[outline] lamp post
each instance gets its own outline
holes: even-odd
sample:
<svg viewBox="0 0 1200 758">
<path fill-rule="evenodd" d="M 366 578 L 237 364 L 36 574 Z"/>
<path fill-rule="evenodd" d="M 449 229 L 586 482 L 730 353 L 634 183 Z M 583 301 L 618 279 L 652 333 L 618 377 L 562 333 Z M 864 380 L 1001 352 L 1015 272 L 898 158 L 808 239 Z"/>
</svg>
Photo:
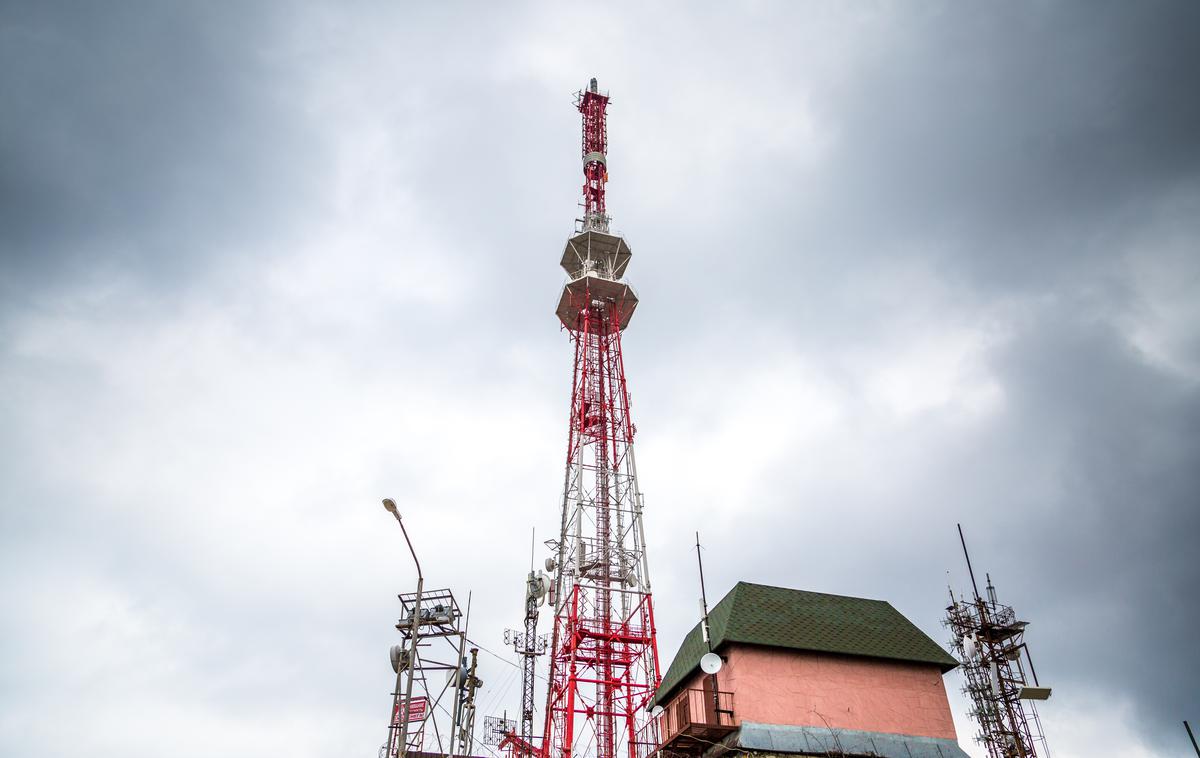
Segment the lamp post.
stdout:
<svg viewBox="0 0 1200 758">
<path fill-rule="evenodd" d="M 384 508 L 394 516 L 400 527 L 417 569 L 418 581 L 416 594 L 412 612 L 410 639 L 410 650 L 407 664 L 408 676 L 404 696 L 404 708 L 400 716 L 400 723 L 394 727 L 399 729 L 399 758 L 407 758 L 407 732 L 413 684 L 412 670 L 416 663 L 418 630 L 420 622 L 420 606 L 423 588 L 423 576 L 420 565 L 394 501 L 389 498 L 382 501 Z M 397 672 L 398 676 L 393 709 L 393 716 L 398 712 L 400 703 L 400 678 L 403 674 L 403 668 Z"/>
</svg>

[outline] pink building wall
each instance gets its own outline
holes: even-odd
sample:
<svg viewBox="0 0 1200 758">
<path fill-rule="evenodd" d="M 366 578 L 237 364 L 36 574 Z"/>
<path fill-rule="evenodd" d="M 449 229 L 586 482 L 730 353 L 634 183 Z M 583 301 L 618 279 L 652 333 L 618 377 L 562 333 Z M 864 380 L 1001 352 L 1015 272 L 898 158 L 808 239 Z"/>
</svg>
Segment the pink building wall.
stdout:
<svg viewBox="0 0 1200 758">
<path fill-rule="evenodd" d="M 732 691 L 736 724 L 745 721 L 771 724 L 825 727 L 957 739 L 941 672 L 935 665 L 736 645 L 722 651 L 726 661 L 717 678 L 720 691 Z M 698 672 L 686 686 L 701 689 L 705 676 Z"/>
</svg>

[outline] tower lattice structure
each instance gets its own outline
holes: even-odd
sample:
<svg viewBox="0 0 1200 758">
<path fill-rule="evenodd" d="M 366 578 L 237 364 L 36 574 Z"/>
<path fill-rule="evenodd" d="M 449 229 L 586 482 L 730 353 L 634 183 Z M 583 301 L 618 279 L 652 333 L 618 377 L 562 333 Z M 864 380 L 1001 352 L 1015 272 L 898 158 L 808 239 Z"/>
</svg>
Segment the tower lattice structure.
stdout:
<svg viewBox="0 0 1200 758">
<path fill-rule="evenodd" d="M 500 748 L 508 748 L 511 756 L 532 756 L 538 753 L 534 734 L 536 673 L 536 659 L 545 652 L 547 644 L 546 635 L 538 635 L 537 628 L 540 601 L 546 590 L 544 578 L 530 571 L 526 581 L 525 612 L 523 630 L 505 630 L 505 643 L 512 646 L 522 660 L 522 706 L 520 717 L 519 734 L 515 729 L 500 744 Z"/>
<path fill-rule="evenodd" d="M 1050 696 L 1050 689 L 1040 686 L 1024 636 L 1028 622 L 1019 620 L 1012 607 L 998 602 L 995 588 L 987 575 L 986 596 L 980 596 L 967 555 L 973 590 L 972 599 L 955 599 L 952 592 L 943 623 L 952 633 L 950 644 L 960 661 L 965 681 L 963 691 L 972 701 L 970 714 L 979 726 L 976 741 L 984 746 L 990 758 L 1049 758 L 1049 751 L 1034 700 L 1044 700 Z"/>
<path fill-rule="evenodd" d="M 609 99 L 593 78 L 587 89 L 577 94 L 576 106 L 582 115 L 583 213 L 578 232 L 567 241 L 561 263 L 568 276 L 556 312 L 570 336 L 574 352 L 567 452 L 559 537 L 547 543 L 557 554 L 548 565 L 555 573 L 550 597 L 553 621 L 545 727 L 541 748 L 544 758 L 569 758 L 575 755 L 602 758 L 635 758 L 657 744 L 656 724 L 645 711 L 661 680 L 642 515 L 643 501 L 638 485 L 633 443 L 635 435 L 620 339 L 638 304 L 636 294 L 622 279 L 632 254 L 624 238 L 610 232 L 604 197 L 607 178 L 606 111 Z"/>
</svg>

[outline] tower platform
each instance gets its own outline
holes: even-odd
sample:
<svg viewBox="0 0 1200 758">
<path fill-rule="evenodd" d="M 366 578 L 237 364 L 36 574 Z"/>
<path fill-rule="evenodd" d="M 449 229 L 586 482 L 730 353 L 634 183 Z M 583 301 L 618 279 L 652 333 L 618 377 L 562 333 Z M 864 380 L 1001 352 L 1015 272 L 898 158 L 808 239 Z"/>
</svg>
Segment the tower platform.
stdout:
<svg viewBox="0 0 1200 758">
<path fill-rule="evenodd" d="M 580 311 L 588 307 L 599 309 L 602 319 L 607 318 L 609 314 L 615 314 L 618 320 L 618 328 L 622 331 L 627 327 L 638 303 L 638 298 L 631 286 L 625 283 L 594 274 L 588 273 L 565 284 L 556 310 L 556 314 L 565 328 L 572 331 L 578 330 Z"/>
<path fill-rule="evenodd" d="M 623 238 L 618 235 L 597 231 L 585 231 L 570 238 L 566 243 L 561 262 L 562 267 L 572 279 L 576 279 L 588 272 L 595 272 L 612 279 L 619 279 L 623 277 L 631 258 L 631 250 Z"/>
</svg>

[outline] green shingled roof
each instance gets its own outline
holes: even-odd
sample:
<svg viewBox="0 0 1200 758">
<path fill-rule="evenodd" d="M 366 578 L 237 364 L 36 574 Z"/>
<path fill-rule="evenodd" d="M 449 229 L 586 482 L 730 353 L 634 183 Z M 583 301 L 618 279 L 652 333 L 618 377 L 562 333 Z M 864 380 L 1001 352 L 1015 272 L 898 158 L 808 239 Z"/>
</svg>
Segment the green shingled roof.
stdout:
<svg viewBox="0 0 1200 758">
<path fill-rule="evenodd" d="M 757 645 L 933 664 L 939 666 L 943 673 L 957 666 L 957 662 L 937 644 L 887 602 L 739 582 L 709 613 L 713 650 L 730 643 Z M 707 650 L 698 624 L 687 635 L 664 677 L 655 699 L 656 704 L 664 700 L 697 669 L 700 658 Z"/>
</svg>

